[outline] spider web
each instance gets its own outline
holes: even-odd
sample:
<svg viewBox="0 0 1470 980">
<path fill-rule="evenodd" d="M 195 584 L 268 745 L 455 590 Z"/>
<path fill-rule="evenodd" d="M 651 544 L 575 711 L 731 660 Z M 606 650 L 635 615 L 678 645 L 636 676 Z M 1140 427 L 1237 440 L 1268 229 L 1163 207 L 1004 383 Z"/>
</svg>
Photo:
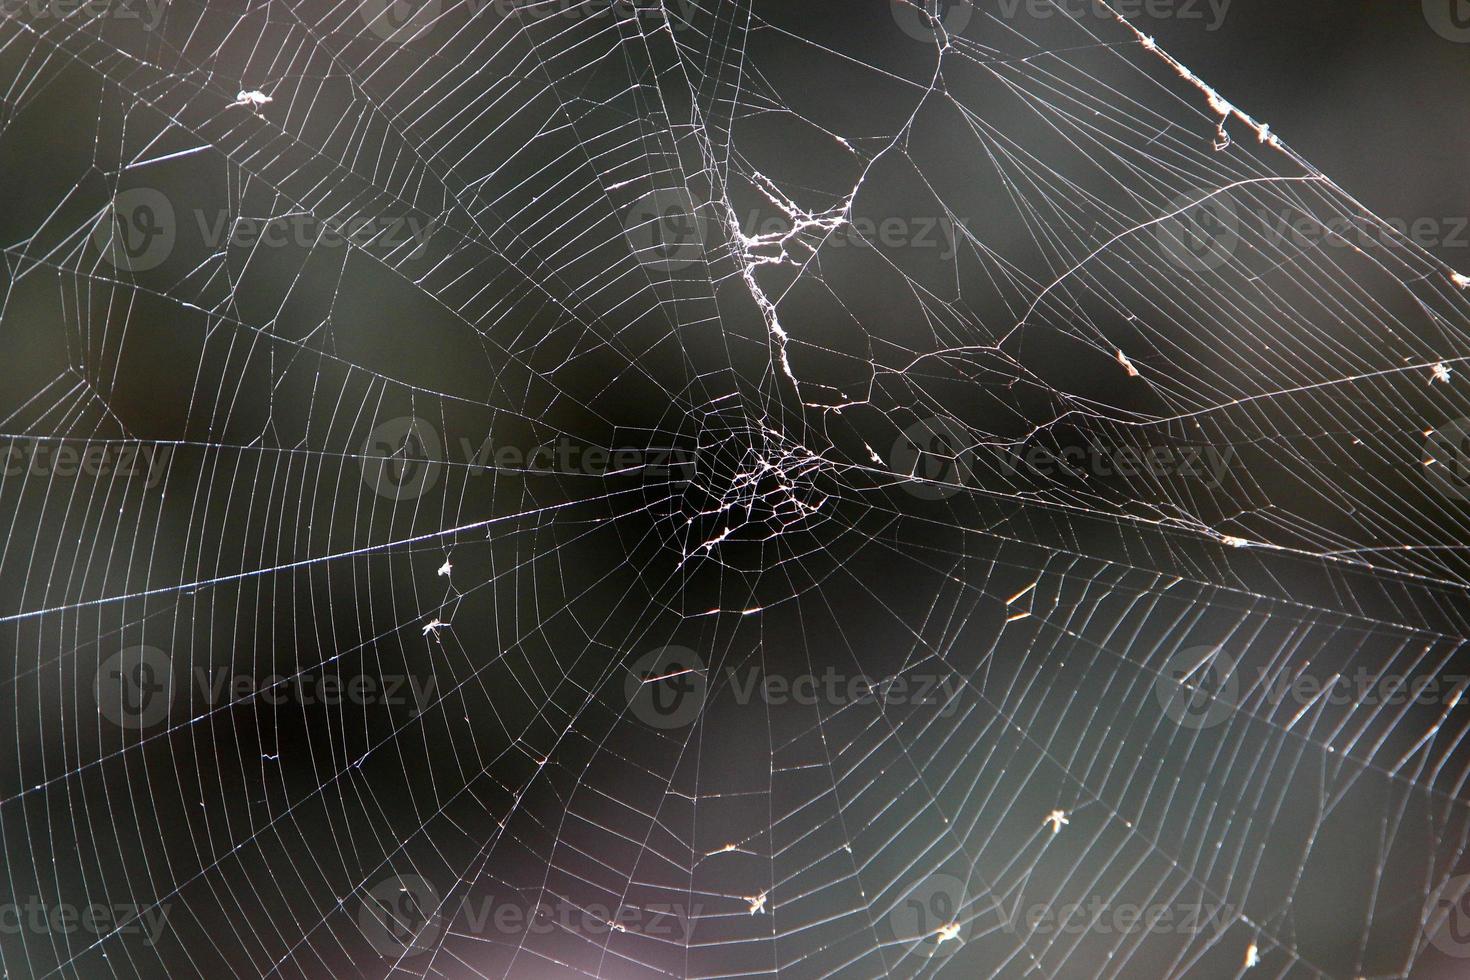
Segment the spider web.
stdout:
<svg viewBox="0 0 1470 980">
<path fill-rule="evenodd" d="M 1467 721 L 1454 678 L 1465 665 L 1463 456 L 1468 282 L 1401 237 L 1109 9 L 1032 19 L 1007 2 L 946 6 L 687 0 L 402 4 L 267 2 L 79 5 L 0 20 L 4 153 L 28 186 L 8 202 L 3 328 L 9 456 L 59 463 L 5 469 L 0 577 L 10 719 L 0 798 L 6 888 L 14 903 L 125 910 L 92 929 L 4 929 L 0 954 L 10 976 L 562 977 L 727 976 L 1402 976 L 1438 955 L 1431 941 L 1465 888 Z M 1047 465 L 1081 446 L 1214 453 L 1217 479 L 1157 466 L 1089 473 Z M 1381 686 L 1444 679 L 1439 700 L 1274 696 L 1279 682 L 1364 675 Z M 1103 907 L 1209 908 L 1209 928 L 1100 928 Z M 299 697 L 321 676 L 414 680 L 414 699 Z M 877 693 L 777 699 L 748 685 L 798 677 L 860 679 Z M 159 716 L 142 718 L 97 692 L 124 675 L 168 686 Z M 1283 212 L 1365 236 L 1285 241 L 1255 216 Z M 59 466 L 63 449 L 112 461 L 89 478 Z M 579 446 L 581 464 L 534 465 L 535 448 Z M 197 676 L 255 679 L 212 691 Z M 1013 910 L 1051 909 L 1050 928 Z"/>
</svg>

